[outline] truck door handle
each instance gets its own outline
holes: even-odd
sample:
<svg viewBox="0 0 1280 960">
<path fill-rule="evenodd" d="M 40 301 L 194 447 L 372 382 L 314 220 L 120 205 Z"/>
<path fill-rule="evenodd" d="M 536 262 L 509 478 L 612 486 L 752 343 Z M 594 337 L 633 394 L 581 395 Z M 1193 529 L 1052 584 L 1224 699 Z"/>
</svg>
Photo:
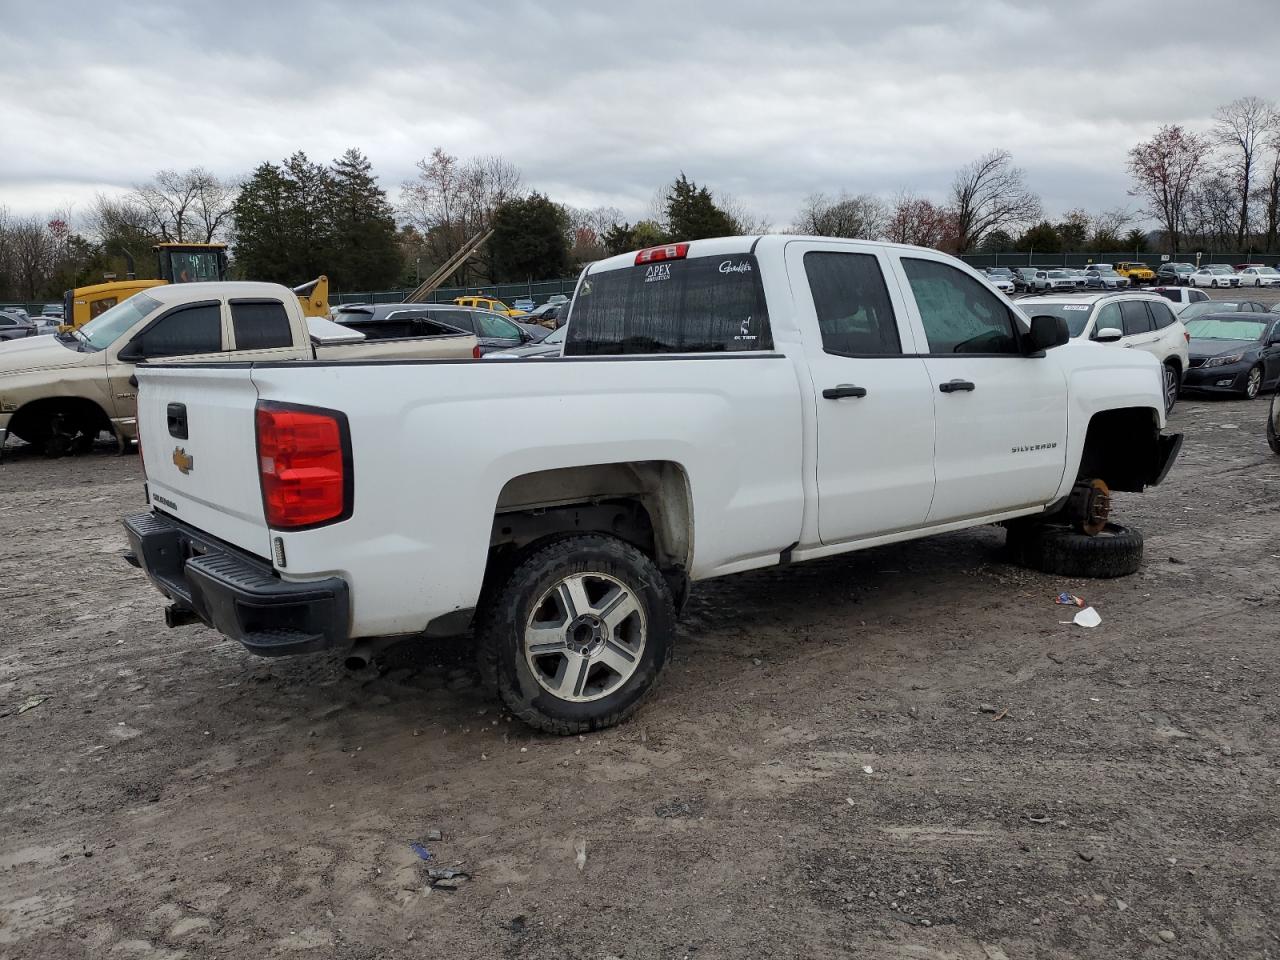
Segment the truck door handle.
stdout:
<svg viewBox="0 0 1280 960">
<path fill-rule="evenodd" d="M 827 388 L 823 390 L 822 394 L 824 398 L 833 400 L 845 398 L 859 398 L 867 396 L 867 389 L 862 387 L 849 384 L 840 384 L 833 388 Z"/>
<path fill-rule="evenodd" d="M 187 411 L 184 403 L 169 403 L 167 407 L 167 423 L 170 436 L 179 439 L 188 439 L 188 430 Z"/>
<path fill-rule="evenodd" d="M 976 388 L 973 382 L 960 379 L 953 379 L 939 384 L 939 390 L 944 393 L 949 393 L 961 391 L 972 392 Z"/>
</svg>

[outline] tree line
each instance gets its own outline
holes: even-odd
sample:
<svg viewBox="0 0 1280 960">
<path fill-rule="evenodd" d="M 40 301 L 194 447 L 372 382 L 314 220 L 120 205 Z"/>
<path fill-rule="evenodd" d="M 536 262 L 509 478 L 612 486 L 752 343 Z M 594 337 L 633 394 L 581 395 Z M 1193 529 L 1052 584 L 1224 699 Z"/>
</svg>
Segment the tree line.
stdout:
<svg viewBox="0 0 1280 960">
<path fill-rule="evenodd" d="M 296 285 L 324 273 L 339 292 L 413 286 L 441 265 L 472 236 L 492 230 L 491 240 L 448 281 L 456 286 L 560 278 L 601 257 L 672 241 L 767 231 L 773 227 L 730 196 L 680 173 L 656 191 L 646 215 L 632 222 L 615 207 L 574 208 L 527 187 L 519 167 L 500 155 L 458 158 L 439 146 L 423 159 L 393 205 L 363 152 L 352 148 L 325 164 L 298 152 L 278 162 L 263 162 L 244 179 L 222 179 L 202 168 L 162 171 L 117 197 L 99 196 L 83 217 L 64 210 L 45 217 L 13 217 L 0 207 L 0 300 L 59 299 L 65 289 L 125 274 L 131 260 L 141 278 L 155 276 L 155 242 L 229 242 L 234 276 Z M 785 229 L 800 234 L 884 240 L 933 247 L 954 253 L 1116 251 L 1280 253 L 1280 114 L 1274 102 L 1250 95 L 1218 108 L 1204 132 L 1168 125 L 1127 152 L 1131 205 L 1091 213 L 1078 207 L 1053 220 L 1008 151 L 995 148 L 957 169 L 944 196 L 930 198 L 905 188 L 888 198 L 868 193 L 810 194 Z M 1143 221 L 1158 224 L 1152 232 L 1138 226 Z"/>
</svg>

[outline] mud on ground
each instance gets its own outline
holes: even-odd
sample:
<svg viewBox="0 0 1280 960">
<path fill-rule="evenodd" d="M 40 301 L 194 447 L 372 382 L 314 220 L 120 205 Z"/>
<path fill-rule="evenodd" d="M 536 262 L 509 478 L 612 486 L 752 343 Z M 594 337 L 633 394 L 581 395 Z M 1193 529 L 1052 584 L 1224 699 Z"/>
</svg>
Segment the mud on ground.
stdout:
<svg viewBox="0 0 1280 960">
<path fill-rule="evenodd" d="M 994 527 L 699 585 L 682 624 L 677 659 L 658 692 L 629 724 L 588 738 L 552 739 L 510 721 L 475 684 L 466 643 L 404 645 L 367 672 L 348 674 L 335 658 L 257 660 L 205 628 L 164 629 L 161 597 L 122 560 L 121 515 L 143 508 L 138 458 L 109 452 L 52 462 L 11 452 L 0 467 L 0 610 L 0 958 L 318 957 L 605 958 L 867 957 L 872 958 L 1280 957 L 1280 741 L 1277 737 L 1280 591 L 1280 463 L 1263 441 L 1264 402 L 1181 402 L 1171 425 L 1189 435 L 1180 463 L 1161 489 L 1120 498 L 1118 513 L 1147 533 L 1147 561 L 1141 574 L 1113 582 L 1066 581 L 1004 565 Z M 1104 619 L 1095 631 L 1060 623 L 1072 612 L 1051 602 L 1063 589 L 1087 597 Z M 464 869 L 453 890 L 430 887 L 423 867 Z"/>
</svg>

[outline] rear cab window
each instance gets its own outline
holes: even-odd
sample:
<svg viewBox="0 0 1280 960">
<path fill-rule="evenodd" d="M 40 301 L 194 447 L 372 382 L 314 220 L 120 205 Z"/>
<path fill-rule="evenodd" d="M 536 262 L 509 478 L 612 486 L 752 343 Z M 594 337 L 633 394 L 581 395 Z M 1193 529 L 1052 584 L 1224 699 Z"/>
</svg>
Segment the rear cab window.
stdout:
<svg viewBox="0 0 1280 960">
<path fill-rule="evenodd" d="M 740 253 L 655 261 L 585 275 L 573 303 L 573 322 L 569 325 L 564 354 L 568 356 L 725 352 L 772 350 L 773 344 L 758 263 L 752 254 Z"/>
</svg>

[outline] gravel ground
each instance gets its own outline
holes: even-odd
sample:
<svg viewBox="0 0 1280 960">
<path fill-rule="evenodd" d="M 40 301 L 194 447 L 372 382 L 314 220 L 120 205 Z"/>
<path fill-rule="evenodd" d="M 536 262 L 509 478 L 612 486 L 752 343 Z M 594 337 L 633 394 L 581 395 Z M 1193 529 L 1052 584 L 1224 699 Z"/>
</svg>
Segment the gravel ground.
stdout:
<svg viewBox="0 0 1280 960">
<path fill-rule="evenodd" d="M 467 642 L 402 644 L 373 669 L 350 674 L 333 657 L 257 660 L 205 628 L 164 629 L 161 597 L 122 560 L 121 515 L 143 508 L 137 457 L 98 453 L 52 462 L 11 451 L 0 466 L 3 624 L 0 661 L 0 957 L 584 958 L 866 957 L 923 960 L 1113 957 L 1280 957 L 1280 742 L 1276 738 L 1280 576 L 1280 463 L 1262 438 L 1266 402 L 1183 401 L 1170 424 L 1188 435 L 1182 458 L 1162 488 L 1119 498 L 1117 513 L 1147 533 L 1146 567 L 1123 581 L 1070 581 L 1013 568 L 1000 560 L 1001 531 L 988 528 L 699 585 L 682 624 L 676 661 L 657 693 L 629 724 L 588 738 L 551 739 L 509 720 L 475 683 Z M 1051 599 L 1062 589 L 1085 596 L 1103 616 L 1097 630 L 1076 627 Z M 455 890 L 429 886 L 424 867 L 464 869 Z"/>
</svg>

